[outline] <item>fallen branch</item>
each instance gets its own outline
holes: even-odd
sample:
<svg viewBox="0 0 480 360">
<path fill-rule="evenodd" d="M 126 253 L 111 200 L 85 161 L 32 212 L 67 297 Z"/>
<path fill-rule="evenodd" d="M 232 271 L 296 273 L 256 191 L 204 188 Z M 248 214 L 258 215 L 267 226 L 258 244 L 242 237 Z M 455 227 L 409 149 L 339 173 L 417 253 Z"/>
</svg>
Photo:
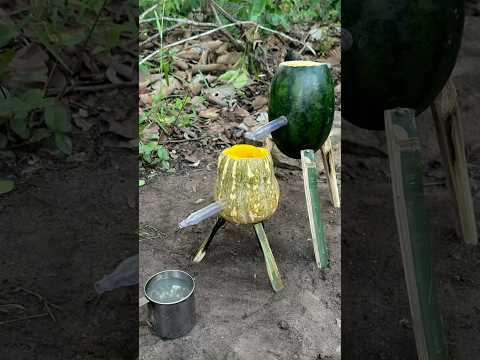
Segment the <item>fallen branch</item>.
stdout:
<svg viewBox="0 0 480 360">
<path fill-rule="evenodd" d="M 245 49 L 244 45 L 239 41 L 232 36 L 228 31 L 224 29 L 222 32 L 234 45 L 237 50 L 244 51 Z M 215 7 L 213 3 L 214 2 L 210 0 L 210 7 L 219 25 L 222 25 L 222 22 Z"/>
<path fill-rule="evenodd" d="M 201 64 L 193 65 L 192 68 L 192 73 L 201 72 L 209 73 L 210 72 L 216 72 L 225 71 L 230 67 L 224 64 L 219 64 L 213 63 L 215 64 Z"/>
<path fill-rule="evenodd" d="M 106 90 L 110 90 L 119 88 L 123 88 L 138 87 L 138 82 L 122 82 L 124 83 L 94 85 L 86 86 L 71 86 L 64 89 L 51 89 L 47 92 L 49 96 L 56 95 L 64 94 L 75 92 L 93 92 Z"/>
<path fill-rule="evenodd" d="M 223 16 L 231 22 L 233 23 L 237 23 L 239 21 L 235 18 L 220 6 L 216 1 L 212 0 L 210 0 L 210 2 L 221 14 Z M 240 28 L 241 30 L 241 27 Z"/>
<path fill-rule="evenodd" d="M 172 26 L 165 29 L 161 32 L 156 33 L 140 43 L 140 46 L 143 46 L 151 42 L 157 38 L 164 35 L 166 33 L 180 27 L 184 25 L 185 24 L 179 23 L 177 24 Z"/>
<path fill-rule="evenodd" d="M 198 26 L 209 26 L 207 27 L 217 26 L 217 25 L 213 23 L 203 22 L 199 22 L 187 19 L 180 19 L 176 18 L 166 17 L 162 16 L 164 17 L 159 17 L 160 20 L 168 21 L 183 24 Z M 151 18 L 147 19 L 144 19 L 139 21 L 140 24 L 145 23 L 152 22 L 157 20 L 157 18 Z"/>
<path fill-rule="evenodd" d="M 181 143 L 191 141 L 198 141 L 203 139 L 207 137 L 208 136 L 201 136 L 201 137 L 185 139 L 172 140 L 162 141 L 157 144 L 163 145 L 173 143 Z"/>
<path fill-rule="evenodd" d="M 158 3 L 152 6 L 140 15 L 140 20 L 144 18 L 144 16 L 157 8 L 159 4 Z"/>
<path fill-rule="evenodd" d="M 183 39 L 168 45 L 156 50 L 148 55 L 139 62 L 140 65 L 147 61 L 159 53 L 168 48 L 174 47 L 180 45 L 189 41 L 197 39 L 201 37 L 206 36 L 230 27 L 241 25 L 250 25 L 255 26 L 265 31 L 270 32 L 279 36 L 283 37 L 291 42 L 296 43 L 301 45 L 305 45 L 302 41 L 294 38 L 282 32 L 268 28 L 264 26 L 260 25 L 255 22 L 251 21 L 240 21 L 233 23 L 224 25 L 213 29 L 190 37 L 186 39 Z M 312 52 L 312 54 L 316 55 L 315 51 L 309 46 L 306 47 Z"/>
</svg>

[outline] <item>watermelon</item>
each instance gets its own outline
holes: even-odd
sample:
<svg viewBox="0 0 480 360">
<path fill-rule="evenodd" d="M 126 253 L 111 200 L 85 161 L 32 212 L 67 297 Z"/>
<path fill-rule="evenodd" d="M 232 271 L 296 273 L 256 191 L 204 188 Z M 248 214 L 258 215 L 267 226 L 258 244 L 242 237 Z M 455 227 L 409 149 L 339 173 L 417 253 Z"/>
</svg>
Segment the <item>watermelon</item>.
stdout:
<svg viewBox="0 0 480 360">
<path fill-rule="evenodd" d="M 301 150 L 311 149 L 317 151 L 328 137 L 332 126 L 334 115 L 334 87 L 329 64 L 307 61 L 287 61 L 280 64 L 279 69 L 272 80 L 269 98 L 269 119 L 273 120 L 281 116 L 286 116 L 288 120 L 287 125 L 273 132 L 272 137 L 278 148 L 286 155 L 292 158 L 300 158 Z"/>
<path fill-rule="evenodd" d="M 342 49 L 342 117 L 363 128 L 377 130 L 384 129 L 384 110 L 398 107 L 411 108 L 418 114 L 426 109 L 440 92 L 448 79 L 454 67 L 461 42 L 464 23 L 464 7 L 463 0 L 345 0 L 342 4 L 342 29 L 345 33 L 343 38 L 352 40 Z"/>
</svg>

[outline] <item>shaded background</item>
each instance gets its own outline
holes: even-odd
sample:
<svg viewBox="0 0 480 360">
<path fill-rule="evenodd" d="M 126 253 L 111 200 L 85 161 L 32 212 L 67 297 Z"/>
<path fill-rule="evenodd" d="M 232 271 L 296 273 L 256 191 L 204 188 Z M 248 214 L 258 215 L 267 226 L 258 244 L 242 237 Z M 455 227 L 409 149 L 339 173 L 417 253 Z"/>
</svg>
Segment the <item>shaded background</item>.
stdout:
<svg viewBox="0 0 480 360">
<path fill-rule="evenodd" d="M 417 358 L 411 322 L 393 206 L 393 199 L 384 133 L 360 130 L 343 119 L 342 126 L 342 168 L 343 172 L 342 223 L 342 359 L 367 359 L 412 360 Z M 419 131 L 424 159 L 424 179 L 427 208 L 434 248 L 434 272 L 439 284 L 439 298 L 445 325 L 450 359 L 480 359 L 480 304 L 478 300 L 480 293 L 480 274 L 477 269 L 480 262 L 480 248 L 466 245 L 456 236 L 444 168 L 442 164 L 430 109 L 418 117 Z M 457 89 L 466 145 L 466 150 L 477 220 L 480 214 L 480 149 L 478 143 L 480 132 L 480 66 L 480 1 L 467 1 L 466 19 L 462 46 L 452 77 Z"/>
</svg>

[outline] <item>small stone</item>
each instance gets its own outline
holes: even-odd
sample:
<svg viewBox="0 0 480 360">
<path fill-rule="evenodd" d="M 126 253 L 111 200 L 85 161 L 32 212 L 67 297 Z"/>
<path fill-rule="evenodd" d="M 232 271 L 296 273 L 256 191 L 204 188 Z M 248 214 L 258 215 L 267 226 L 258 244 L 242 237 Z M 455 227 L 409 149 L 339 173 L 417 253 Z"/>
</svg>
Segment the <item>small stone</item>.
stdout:
<svg viewBox="0 0 480 360">
<path fill-rule="evenodd" d="M 288 330 L 289 328 L 289 324 L 284 320 L 280 320 L 278 323 L 278 327 L 283 330 Z"/>
</svg>

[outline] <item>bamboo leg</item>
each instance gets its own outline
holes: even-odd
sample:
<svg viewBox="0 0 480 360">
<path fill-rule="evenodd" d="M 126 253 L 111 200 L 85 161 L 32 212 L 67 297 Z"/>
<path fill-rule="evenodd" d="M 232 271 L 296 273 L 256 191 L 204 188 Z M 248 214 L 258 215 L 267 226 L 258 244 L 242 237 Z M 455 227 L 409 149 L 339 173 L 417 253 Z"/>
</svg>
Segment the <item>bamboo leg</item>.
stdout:
<svg viewBox="0 0 480 360">
<path fill-rule="evenodd" d="M 258 223 L 253 225 L 254 226 L 257 237 L 263 252 L 266 264 L 268 274 L 271 284 L 273 288 L 276 292 L 280 290 L 284 287 L 277 265 L 264 230 L 263 223 Z"/>
<path fill-rule="evenodd" d="M 327 183 L 329 188 L 330 194 L 330 198 L 332 203 L 335 208 L 340 208 L 340 201 L 337 183 L 336 174 L 335 163 L 331 141 L 329 136 L 323 145 L 322 145 L 321 149 L 321 153 L 324 167 L 327 179 Z"/>
<path fill-rule="evenodd" d="M 422 162 L 415 122 L 415 111 L 411 109 L 394 109 L 385 112 L 386 133 L 391 173 L 396 218 L 406 282 L 419 360 L 447 360 L 447 352 L 442 330 L 441 318 L 437 298 L 437 292 L 433 276 L 432 263 L 432 245 L 429 237 L 425 207 L 424 203 Z"/>
<path fill-rule="evenodd" d="M 472 198 L 464 145 L 463 132 L 458 106 L 456 90 L 452 81 L 449 81 L 441 93 L 431 106 L 432 112 L 442 156 L 445 167 L 447 168 L 449 189 L 453 197 L 454 207 L 456 214 L 456 223 L 458 235 L 468 244 L 478 245 L 478 239 L 475 216 Z"/>
<path fill-rule="evenodd" d="M 325 239 L 324 228 L 322 220 L 320 202 L 317 190 L 317 174 L 314 150 L 303 150 L 301 153 L 301 159 L 302 165 L 304 186 L 308 213 L 314 251 L 317 266 L 322 269 L 328 267 L 328 252 Z"/>
<path fill-rule="evenodd" d="M 206 251 L 208 248 L 212 240 L 220 228 L 224 225 L 226 221 L 221 217 L 218 217 L 217 221 L 214 226 L 208 238 L 203 241 L 200 246 L 193 260 L 195 262 L 201 262 L 205 255 L 206 255 Z"/>
</svg>

